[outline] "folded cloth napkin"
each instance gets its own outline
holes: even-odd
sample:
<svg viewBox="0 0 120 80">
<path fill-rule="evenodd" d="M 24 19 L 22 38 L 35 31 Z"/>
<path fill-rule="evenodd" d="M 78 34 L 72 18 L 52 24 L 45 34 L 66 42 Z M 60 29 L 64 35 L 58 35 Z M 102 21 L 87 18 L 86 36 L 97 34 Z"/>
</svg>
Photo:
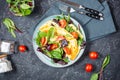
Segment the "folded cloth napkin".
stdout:
<svg viewBox="0 0 120 80">
<path fill-rule="evenodd" d="M 82 25 L 86 35 L 88 41 L 89 39 L 89 41 L 97 39 L 110 33 L 115 32 L 115 29 L 114 24 L 112 19 L 111 14 L 109 10 L 109 8 L 107 2 L 102 3 L 104 4 L 104 8 L 99 2 L 100 1 L 94 0 L 69 0 L 75 2 L 79 4 L 81 4 L 87 7 L 95 9 L 103 12 L 104 14 L 104 18 L 106 18 L 102 21 L 96 20 L 91 18 L 84 15 L 79 14 L 75 12 L 74 12 L 70 14 L 72 18 L 73 17 L 75 19 Z M 59 9 L 59 5 L 61 4 L 65 4 L 59 1 L 57 2 L 55 2 L 47 12 L 41 17 L 40 22 L 45 18 L 49 16 L 54 15 L 60 14 L 63 12 Z M 29 29 L 30 33 L 34 32 L 34 30 L 36 27 L 33 29 L 34 28 Z"/>
</svg>

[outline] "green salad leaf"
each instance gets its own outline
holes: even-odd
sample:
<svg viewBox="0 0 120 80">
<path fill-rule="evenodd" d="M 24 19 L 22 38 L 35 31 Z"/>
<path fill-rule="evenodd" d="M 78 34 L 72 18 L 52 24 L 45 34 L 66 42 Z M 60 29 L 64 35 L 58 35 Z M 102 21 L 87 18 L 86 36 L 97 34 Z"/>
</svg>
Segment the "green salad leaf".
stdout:
<svg viewBox="0 0 120 80">
<path fill-rule="evenodd" d="M 6 0 L 6 2 L 11 3 L 11 0 Z"/>
<path fill-rule="evenodd" d="M 48 42 L 49 41 L 51 37 L 52 39 L 54 37 L 55 29 L 52 27 L 51 27 L 48 32 L 47 35 Z"/>
<path fill-rule="evenodd" d="M 58 49 L 53 50 L 50 52 L 52 56 L 52 58 L 58 59 L 62 59 L 63 50 L 59 48 L 56 48 Z"/>
<path fill-rule="evenodd" d="M 63 61 L 67 63 L 69 62 L 69 58 L 68 57 L 64 57 L 66 58 L 63 58 Z"/>
<path fill-rule="evenodd" d="M 33 7 L 34 7 L 33 4 L 32 5 L 30 4 L 33 3 L 32 0 L 6 0 L 6 2 L 11 6 L 9 7 L 11 12 L 12 12 L 17 16 L 25 16 L 31 14 Z"/>
<path fill-rule="evenodd" d="M 104 60 L 102 66 L 103 69 L 109 64 L 110 60 L 110 55 L 107 55 Z"/>
<path fill-rule="evenodd" d="M 7 18 L 6 17 L 3 21 L 4 25 L 6 26 L 8 30 L 12 35 L 15 39 L 16 37 L 14 30 L 16 30 L 15 24 L 14 23 L 11 19 Z"/>
<path fill-rule="evenodd" d="M 24 3 L 19 6 L 23 9 L 29 9 L 31 7 L 27 4 Z"/>
<path fill-rule="evenodd" d="M 93 73 L 90 79 L 91 80 L 97 80 L 98 78 L 98 73 L 94 73 L 94 75 Z"/>
<path fill-rule="evenodd" d="M 80 45 L 81 45 L 83 41 L 83 37 L 82 39 L 80 38 L 77 39 L 77 44 Z"/>
</svg>

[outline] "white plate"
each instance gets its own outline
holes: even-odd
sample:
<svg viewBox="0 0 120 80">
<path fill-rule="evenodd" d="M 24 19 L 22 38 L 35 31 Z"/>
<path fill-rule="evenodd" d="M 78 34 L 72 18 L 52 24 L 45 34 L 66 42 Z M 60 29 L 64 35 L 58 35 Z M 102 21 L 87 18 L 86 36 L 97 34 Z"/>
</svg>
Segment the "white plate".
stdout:
<svg viewBox="0 0 120 80">
<path fill-rule="evenodd" d="M 61 16 L 59 15 L 55 15 L 48 17 L 41 21 L 37 26 L 34 32 L 32 42 L 33 42 L 33 46 L 35 53 L 41 61 L 49 66 L 58 68 L 65 67 L 69 66 L 75 63 L 82 55 L 85 49 L 85 47 L 82 49 L 80 51 L 78 55 L 75 60 L 68 62 L 69 63 L 65 65 L 57 64 L 59 63 L 54 63 L 52 60 L 42 53 L 37 51 L 38 46 L 37 45 L 35 41 L 35 37 L 36 38 L 39 31 L 40 26 L 41 26 L 48 21 L 53 19 L 57 16 Z M 71 19 L 75 25 L 80 25 L 80 29 L 84 37 L 84 41 L 86 41 L 86 37 L 84 31 L 82 27 L 75 19 L 71 18 Z"/>
</svg>

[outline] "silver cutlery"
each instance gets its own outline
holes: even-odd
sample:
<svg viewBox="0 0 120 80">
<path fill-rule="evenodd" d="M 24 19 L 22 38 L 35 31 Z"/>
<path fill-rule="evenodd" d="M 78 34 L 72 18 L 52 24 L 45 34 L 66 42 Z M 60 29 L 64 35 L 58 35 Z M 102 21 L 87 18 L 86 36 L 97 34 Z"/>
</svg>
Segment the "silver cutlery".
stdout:
<svg viewBox="0 0 120 80">
<path fill-rule="evenodd" d="M 59 0 L 61 1 L 68 4 L 80 9 L 82 9 L 91 13 L 95 14 L 96 15 L 103 16 L 103 13 L 102 13 L 98 11 L 84 6 L 77 3 L 72 2 L 67 0 Z"/>
<path fill-rule="evenodd" d="M 59 9 L 63 11 L 64 12 L 70 13 L 75 12 L 80 13 L 78 14 L 87 15 L 89 17 L 99 20 L 103 20 L 104 19 L 103 16 L 96 15 L 91 13 L 87 13 L 83 11 L 80 11 L 76 10 L 73 8 L 66 5 L 61 4 L 60 6 L 59 4 Z"/>
</svg>

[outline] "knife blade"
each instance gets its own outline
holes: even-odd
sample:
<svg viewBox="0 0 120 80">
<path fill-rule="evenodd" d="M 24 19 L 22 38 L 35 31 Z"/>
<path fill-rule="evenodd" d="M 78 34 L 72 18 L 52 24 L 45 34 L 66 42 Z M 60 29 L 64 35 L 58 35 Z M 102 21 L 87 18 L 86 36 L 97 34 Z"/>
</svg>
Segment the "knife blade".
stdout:
<svg viewBox="0 0 120 80">
<path fill-rule="evenodd" d="M 99 12 L 99 11 L 89 8 L 86 7 L 77 3 L 66 0 L 59 0 L 61 1 L 68 4 L 80 9 L 83 9 L 87 11 L 96 15 L 103 16 L 103 13 Z"/>
</svg>

